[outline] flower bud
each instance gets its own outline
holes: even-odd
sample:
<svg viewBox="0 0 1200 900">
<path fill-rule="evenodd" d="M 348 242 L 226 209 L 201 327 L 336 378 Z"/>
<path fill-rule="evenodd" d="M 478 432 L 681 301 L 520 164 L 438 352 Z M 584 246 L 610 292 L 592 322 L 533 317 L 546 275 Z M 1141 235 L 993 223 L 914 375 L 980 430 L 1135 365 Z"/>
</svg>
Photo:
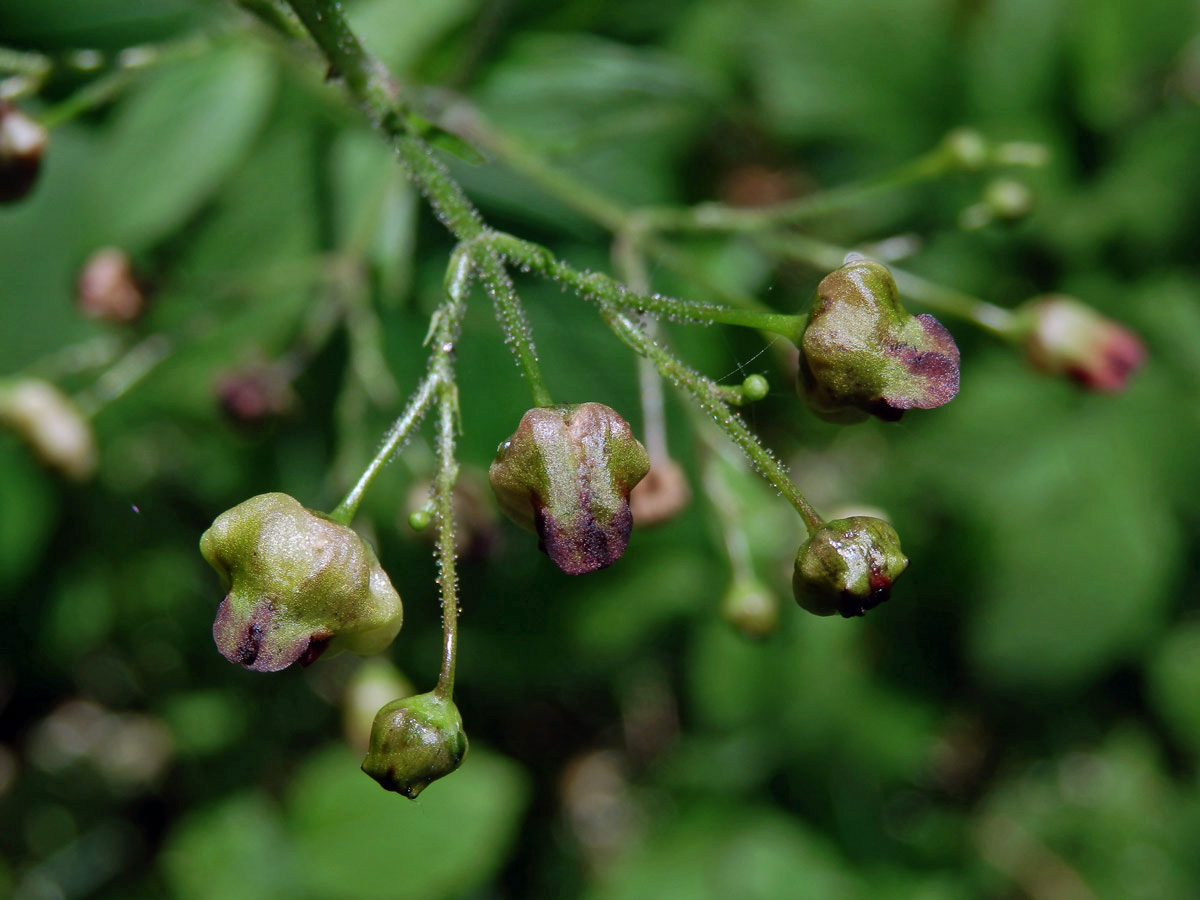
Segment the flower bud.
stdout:
<svg viewBox="0 0 1200 900">
<path fill-rule="evenodd" d="M 1123 390 L 1131 376 L 1144 362 L 1145 348 L 1140 338 L 1128 329 L 1072 297 L 1061 295 L 1050 295 L 1029 300 L 1017 313 L 1028 359 L 1037 368 L 1050 374 L 1064 374 L 1085 388 L 1098 392 L 1113 393 Z"/>
<path fill-rule="evenodd" d="M 753 579 L 738 579 L 731 584 L 722 601 L 721 608 L 722 616 L 745 636 L 751 638 L 765 638 L 777 629 L 779 603 L 774 593 L 765 585 Z"/>
<path fill-rule="evenodd" d="M 25 441 L 44 464 L 73 480 L 82 481 L 91 476 L 97 466 L 97 449 L 90 424 L 69 398 L 50 383 L 36 379 L 22 378 L 0 384 L 0 423 L 9 426 Z"/>
<path fill-rule="evenodd" d="M 76 296 L 77 308 L 86 317 L 124 324 L 136 320 L 141 314 L 145 305 L 145 297 L 134 276 L 129 256 L 121 249 L 109 247 L 96 251 L 83 263 L 76 284 Z"/>
<path fill-rule="evenodd" d="M 297 661 L 307 666 L 328 649 L 332 654 L 346 649 L 364 655 L 384 650 L 399 631 L 402 620 L 402 602 L 370 546 L 354 531 L 300 505 L 294 498 L 280 492 L 255 496 L 220 515 L 200 539 L 200 552 L 217 571 L 228 593 L 219 606 L 212 633 L 220 652 L 229 660 L 255 671 L 276 672 Z"/>
<path fill-rule="evenodd" d="M 12 203 L 21 199 L 30 192 L 37 179 L 48 137 L 46 129 L 9 103 L 0 100 L 0 203 Z"/>
<path fill-rule="evenodd" d="M 690 502 L 691 493 L 686 474 L 681 466 L 673 460 L 665 457 L 653 462 L 647 474 L 631 491 L 629 499 L 631 514 L 638 527 L 650 527 L 670 520 L 679 514 Z"/>
<path fill-rule="evenodd" d="M 798 605 L 815 614 L 825 616 L 838 613 L 847 618 L 861 615 L 888 599 L 893 582 L 907 568 L 908 560 L 902 553 L 898 536 L 892 525 L 880 519 L 864 515 L 829 521 L 801 546 L 796 559 L 793 577 L 793 589 Z"/>
<path fill-rule="evenodd" d="M 800 345 L 800 375 L 808 402 L 819 415 L 831 421 L 846 423 L 862 421 L 869 415 L 894 422 L 909 408 L 930 409 L 951 401 L 959 388 L 959 352 L 950 333 L 930 314 L 910 315 L 899 303 L 897 287 L 887 267 L 852 253 L 844 266 L 822 279 Z"/>
<path fill-rule="evenodd" d="M 456 770 L 461 764 L 468 750 L 468 742 L 458 709 L 452 701 L 431 692 L 392 701 L 379 709 L 372 726 L 369 749 L 361 768 L 384 788 L 413 800 L 432 782 Z"/>
<path fill-rule="evenodd" d="M 291 383 L 291 374 L 286 366 L 280 363 L 254 362 L 221 374 L 214 388 L 221 410 L 231 423 L 249 429 L 290 413 L 297 406 L 297 399 Z"/>
<path fill-rule="evenodd" d="M 630 492 L 649 470 L 649 454 L 634 437 L 628 423 L 610 407 L 597 403 L 534 408 L 526 413 L 514 434 L 499 447 L 488 476 L 502 510 L 517 523 L 539 535 L 539 546 L 566 574 L 584 574 L 613 564 L 626 549 L 633 521 L 629 503 Z"/>
</svg>

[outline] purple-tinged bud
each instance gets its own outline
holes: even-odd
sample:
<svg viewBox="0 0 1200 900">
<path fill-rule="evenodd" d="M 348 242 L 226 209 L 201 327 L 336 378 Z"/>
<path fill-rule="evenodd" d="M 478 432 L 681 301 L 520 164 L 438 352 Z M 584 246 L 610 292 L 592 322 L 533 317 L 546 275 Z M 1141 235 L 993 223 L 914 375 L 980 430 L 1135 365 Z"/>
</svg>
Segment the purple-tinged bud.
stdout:
<svg viewBox="0 0 1200 900">
<path fill-rule="evenodd" d="M 97 448 L 90 423 L 68 397 L 50 383 L 38 379 L 21 378 L 0 383 L 0 425 L 8 426 L 22 438 L 41 462 L 72 480 L 84 481 L 94 473 L 97 463 Z"/>
<path fill-rule="evenodd" d="M 900 304 L 896 284 L 887 267 L 852 253 L 844 266 L 822 279 L 801 341 L 799 368 L 806 399 L 817 413 L 830 421 L 845 423 L 861 421 L 871 414 L 886 421 L 897 421 L 906 410 L 935 408 L 952 400 L 959 388 L 959 352 L 950 333 L 930 314 L 910 315 Z"/>
<path fill-rule="evenodd" d="M 1121 324 L 1104 316 L 1075 298 L 1063 295 L 1049 295 L 1028 300 L 1018 311 L 1018 333 L 1023 335 L 1027 357 L 1035 367 L 1047 373 L 1065 375 L 1086 389 L 1104 393 L 1116 393 L 1123 390 L 1132 376 L 1143 364 L 1146 353 L 1144 344 L 1138 336 Z"/>
<path fill-rule="evenodd" d="M 283 492 L 257 495 L 220 515 L 201 538 L 200 549 L 205 559 L 216 569 L 228 593 L 219 606 L 213 632 L 219 651 L 229 660 L 254 671 L 275 672 L 297 662 L 307 666 L 325 652 L 348 650 L 364 655 L 380 652 L 390 644 L 402 625 L 402 602 L 370 546 L 355 531 L 305 507 Z"/>
<path fill-rule="evenodd" d="M 385 788 L 413 800 L 432 782 L 456 770 L 461 764 L 468 750 L 468 741 L 462 726 L 461 716 L 454 703 L 432 692 L 392 701 L 378 711 L 372 727 L 369 750 L 360 768 Z"/>
<path fill-rule="evenodd" d="M 513 435 L 500 445 L 488 475 L 501 508 L 514 522 L 538 534 L 540 547 L 566 574 L 584 574 L 611 565 L 624 553 L 633 523 L 629 502 L 630 493 L 650 468 L 647 450 L 635 439 L 627 422 L 612 409 L 598 402 L 537 408 L 527 411 Z"/>
<path fill-rule="evenodd" d="M 794 595 L 800 606 L 817 615 L 827 616 L 837 613 L 847 618 L 861 615 L 888 599 L 893 582 L 907 567 L 908 559 L 903 555 L 897 533 L 889 523 L 873 517 L 855 516 L 828 522 L 801 546 L 796 558 L 793 577 Z"/>
<path fill-rule="evenodd" d="M 0 203 L 12 203 L 20 200 L 28 194 L 37 180 L 48 138 L 47 130 L 8 102 L 0 101 Z"/>
<path fill-rule="evenodd" d="M 109 247 L 96 251 L 86 260 L 80 270 L 76 283 L 76 301 L 78 310 L 86 317 L 122 324 L 136 320 L 145 308 L 145 296 L 134 275 L 129 257 L 122 249 Z"/>
<path fill-rule="evenodd" d="M 234 424 L 248 429 L 286 415 L 295 408 L 297 401 L 291 382 L 291 374 L 284 365 L 277 363 L 258 362 L 245 365 L 238 369 L 226 372 L 220 376 L 214 389 L 222 412 Z"/>
</svg>

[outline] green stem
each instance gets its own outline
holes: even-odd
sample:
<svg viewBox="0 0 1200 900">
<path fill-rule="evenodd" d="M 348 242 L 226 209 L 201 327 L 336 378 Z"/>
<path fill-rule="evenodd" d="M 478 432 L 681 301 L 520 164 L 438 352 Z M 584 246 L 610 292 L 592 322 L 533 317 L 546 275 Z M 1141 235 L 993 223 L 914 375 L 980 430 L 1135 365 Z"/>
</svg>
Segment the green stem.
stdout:
<svg viewBox="0 0 1200 900">
<path fill-rule="evenodd" d="M 1012 312 L 966 293 L 948 288 L 906 271 L 889 265 L 890 270 L 902 295 L 930 308 L 968 321 L 1004 340 L 1010 339 L 1014 335 L 1015 320 Z M 779 256 L 800 261 L 821 269 L 832 270 L 842 266 L 849 249 L 826 243 L 795 233 L 763 235 L 756 239 L 763 248 Z"/>
<path fill-rule="evenodd" d="M 504 233 L 494 232 L 483 239 L 498 253 L 514 262 L 567 285 L 582 295 L 599 299 L 624 310 L 646 312 L 692 322 L 727 324 L 748 327 L 781 335 L 793 341 L 797 341 L 804 325 L 804 317 L 743 308 L 733 308 L 669 297 L 663 295 L 637 293 L 618 281 L 602 273 L 580 271 L 559 259 L 545 247 Z"/>
<path fill-rule="evenodd" d="M 352 520 L 367 490 L 379 472 L 395 452 L 416 428 L 435 399 L 439 380 L 437 374 L 432 371 L 424 377 L 410 397 L 404 410 L 389 429 L 379 450 L 342 501 L 328 516 L 333 521 L 348 525 Z"/>
<path fill-rule="evenodd" d="M 165 335 L 155 334 L 144 339 L 129 350 L 106 371 L 88 388 L 78 394 L 74 399 L 75 405 L 85 417 L 92 418 L 106 406 L 126 393 L 168 357 L 172 349 L 171 341 Z"/>
<path fill-rule="evenodd" d="M 784 468 L 759 441 L 735 412 L 729 408 L 721 394 L 719 387 L 677 359 L 669 352 L 649 338 L 629 315 L 601 299 L 601 308 L 607 322 L 636 352 L 652 360 L 662 375 L 690 394 L 701 408 L 747 456 L 762 476 L 785 497 L 797 511 L 811 536 L 823 526 L 823 520 L 788 476 Z"/>
<path fill-rule="evenodd" d="M 845 208 L 861 204 L 873 198 L 919 182 L 941 176 L 955 168 L 955 159 L 940 146 L 890 172 L 875 178 L 816 193 L 787 202 L 756 208 L 738 208 L 716 203 L 704 203 L 688 208 L 650 208 L 639 211 L 638 216 L 648 227 L 658 231 L 707 231 L 744 232 L 769 230 L 796 223 Z"/>
<path fill-rule="evenodd" d="M 450 357 L 446 355 L 439 358 L 437 367 L 441 374 L 439 406 L 440 412 L 437 435 L 438 472 L 435 481 L 433 500 L 435 515 L 438 524 L 437 541 L 437 555 L 441 601 L 443 613 L 443 659 L 438 681 L 434 692 L 438 697 L 448 700 L 452 698 L 454 685 L 458 636 L 458 585 L 455 552 L 456 543 L 453 496 L 459 468 L 455 458 L 455 437 L 459 415 L 458 392 L 454 382 Z"/>
</svg>

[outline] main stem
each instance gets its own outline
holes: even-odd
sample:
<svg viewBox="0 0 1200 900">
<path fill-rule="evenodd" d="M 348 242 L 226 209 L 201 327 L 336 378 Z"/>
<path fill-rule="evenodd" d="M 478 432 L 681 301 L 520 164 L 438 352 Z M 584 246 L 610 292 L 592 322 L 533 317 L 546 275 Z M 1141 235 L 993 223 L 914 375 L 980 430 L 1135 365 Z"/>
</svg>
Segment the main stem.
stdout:
<svg viewBox="0 0 1200 900">
<path fill-rule="evenodd" d="M 456 567 L 456 547 L 453 497 L 458 473 L 458 465 L 455 458 L 455 436 L 459 411 L 457 389 L 453 379 L 449 354 L 439 358 L 438 368 L 443 371 L 440 382 L 439 415 L 437 442 L 438 473 L 435 480 L 433 504 L 438 527 L 437 538 L 437 558 L 443 618 L 443 660 L 435 692 L 438 697 L 448 700 L 452 698 L 455 676 L 458 635 L 458 583 Z"/>
<path fill-rule="evenodd" d="M 443 224 L 461 242 L 471 242 L 483 234 L 485 227 L 477 210 L 424 141 L 409 129 L 399 102 L 399 88 L 382 65 L 367 52 L 348 25 L 338 3 L 327 0 L 287 0 L 293 10 L 345 84 L 348 91 L 379 130 L 384 133 Z M 550 405 L 551 400 L 538 366 L 536 350 L 524 313 L 502 261 L 498 258 L 477 259 L 478 278 L 493 300 L 507 339 L 538 406 Z"/>
</svg>

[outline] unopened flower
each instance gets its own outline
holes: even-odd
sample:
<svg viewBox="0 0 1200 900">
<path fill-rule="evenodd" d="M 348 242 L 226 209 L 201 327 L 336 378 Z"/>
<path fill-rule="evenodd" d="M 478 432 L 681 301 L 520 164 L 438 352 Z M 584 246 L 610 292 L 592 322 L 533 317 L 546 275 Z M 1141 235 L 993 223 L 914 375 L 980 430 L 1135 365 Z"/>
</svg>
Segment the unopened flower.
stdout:
<svg viewBox="0 0 1200 900">
<path fill-rule="evenodd" d="M 691 495 L 686 473 L 678 463 L 665 457 L 652 463 L 647 475 L 630 492 L 630 506 L 634 521 L 638 527 L 648 527 L 668 521 L 678 515 L 689 503 Z"/>
<path fill-rule="evenodd" d="M 97 251 L 88 257 L 81 268 L 76 283 L 76 300 L 79 311 L 87 317 L 118 323 L 126 323 L 136 320 L 145 308 L 145 296 L 134 276 L 129 256 L 122 249 L 109 247 Z"/>
<path fill-rule="evenodd" d="M 889 523 L 873 517 L 855 516 L 828 522 L 801 546 L 794 564 L 793 587 L 796 600 L 803 608 L 818 615 L 827 616 L 837 613 L 847 618 L 861 615 L 888 599 L 894 581 L 907 567 L 908 559 L 903 555 L 897 533 Z"/>
<path fill-rule="evenodd" d="M 468 752 L 468 742 L 458 709 L 452 701 L 431 692 L 389 702 L 378 711 L 372 727 L 369 749 L 361 769 L 386 789 L 413 799 L 434 781 L 457 770 Z"/>
<path fill-rule="evenodd" d="M 1063 295 L 1049 295 L 1029 300 L 1017 313 L 1028 359 L 1037 368 L 1047 373 L 1065 375 L 1083 387 L 1097 392 L 1114 393 L 1123 390 L 1131 377 L 1143 364 L 1146 353 L 1144 345 L 1139 337 L 1123 325 L 1102 315 L 1077 299 Z"/>
<path fill-rule="evenodd" d="M 68 397 L 51 384 L 38 379 L 22 378 L 0 383 L 0 423 L 11 428 L 26 442 L 40 461 L 73 480 L 82 481 L 91 476 L 97 466 L 97 448 L 90 423 Z"/>
<path fill-rule="evenodd" d="M 844 266 L 822 279 L 801 341 L 799 367 L 803 390 L 812 408 L 827 420 L 845 423 L 862 421 L 870 415 L 892 422 L 909 409 L 931 409 L 949 402 L 959 391 L 959 352 L 950 333 L 929 314 L 911 315 L 900 305 L 896 283 L 885 266 L 852 253 Z"/>
<path fill-rule="evenodd" d="M 611 565 L 624 553 L 633 523 L 629 502 L 630 492 L 649 470 L 649 457 L 644 447 L 635 439 L 627 422 L 612 409 L 598 402 L 537 408 L 527 411 L 513 435 L 500 445 L 489 472 L 492 488 L 503 511 L 517 523 L 539 535 L 541 547 L 566 574 L 584 574 Z"/>
<path fill-rule="evenodd" d="M 10 103 L 0 100 L 0 203 L 12 203 L 21 199 L 29 193 L 37 180 L 49 135 L 44 127 L 30 118 Z"/>
<path fill-rule="evenodd" d="M 306 508 L 283 492 L 255 496 L 220 515 L 200 539 L 201 553 L 217 571 L 228 593 L 219 606 L 212 633 L 220 651 L 227 659 L 254 671 L 276 672 L 297 661 L 306 666 L 326 651 L 350 650 L 363 655 L 385 650 L 399 631 L 402 620 L 402 602 L 370 546 L 350 528 Z"/>
</svg>

